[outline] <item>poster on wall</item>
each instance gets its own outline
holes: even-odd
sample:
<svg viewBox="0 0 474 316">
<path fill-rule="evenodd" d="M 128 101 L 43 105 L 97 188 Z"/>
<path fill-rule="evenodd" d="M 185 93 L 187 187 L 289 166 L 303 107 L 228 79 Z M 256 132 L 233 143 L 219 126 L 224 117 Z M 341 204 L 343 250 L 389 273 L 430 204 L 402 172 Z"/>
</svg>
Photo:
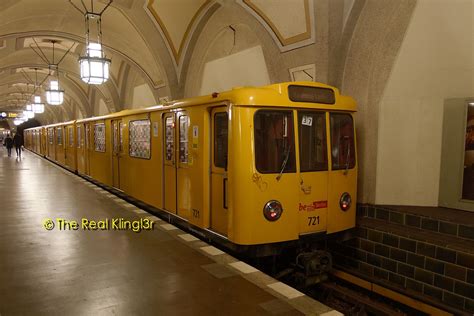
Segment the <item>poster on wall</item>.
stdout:
<svg viewBox="0 0 474 316">
<path fill-rule="evenodd" d="M 467 111 L 467 119 L 465 139 L 465 146 L 464 169 L 463 180 L 462 199 L 469 200 L 474 200 L 474 104 L 469 103 Z"/>
</svg>

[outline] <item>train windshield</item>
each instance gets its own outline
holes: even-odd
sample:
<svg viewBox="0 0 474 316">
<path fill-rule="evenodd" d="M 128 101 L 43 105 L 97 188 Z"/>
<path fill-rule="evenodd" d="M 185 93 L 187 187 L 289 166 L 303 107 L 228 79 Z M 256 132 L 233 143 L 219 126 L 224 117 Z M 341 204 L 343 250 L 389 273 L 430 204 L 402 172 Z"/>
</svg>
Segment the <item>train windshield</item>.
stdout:
<svg viewBox="0 0 474 316">
<path fill-rule="evenodd" d="M 254 121 L 255 127 L 255 146 L 256 168 L 261 173 L 280 173 L 296 172 L 295 146 L 294 135 L 293 112 L 288 110 L 259 110 L 255 115 Z"/>
<path fill-rule="evenodd" d="M 350 114 L 334 113 L 330 113 L 331 137 L 332 170 L 347 169 L 351 169 L 355 167 L 355 155 L 354 130 L 352 117 Z"/>
</svg>

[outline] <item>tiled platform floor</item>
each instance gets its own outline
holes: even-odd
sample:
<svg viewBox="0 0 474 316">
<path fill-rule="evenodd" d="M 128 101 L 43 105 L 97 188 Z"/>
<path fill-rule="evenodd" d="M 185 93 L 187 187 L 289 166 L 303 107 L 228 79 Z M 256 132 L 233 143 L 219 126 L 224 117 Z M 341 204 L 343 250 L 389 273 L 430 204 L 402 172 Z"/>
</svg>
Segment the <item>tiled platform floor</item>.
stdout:
<svg viewBox="0 0 474 316">
<path fill-rule="evenodd" d="M 211 256 L 233 258 L 180 231 L 157 219 L 154 230 L 137 233 L 130 231 L 58 231 L 57 227 L 49 232 L 43 226 L 43 219 L 50 218 L 54 220 L 59 217 L 70 220 L 116 218 L 135 219 L 150 216 L 80 178 L 27 151 L 21 160 L 6 156 L 6 150 L 2 147 L 0 151 L 0 315 L 230 315 L 298 315 L 302 313 L 293 307 L 296 301 L 306 306 L 308 314 L 320 314 L 314 305 L 333 316 L 334 311 L 326 310 L 324 306 L 305 296 L 286 297 L 249 281 L 249 274 L 244 274 L 225 263 L 220 263 Z M 271 283 L 271 278 L 250 269 L 252 273 L 260 274 L 259 278 Z"/>
</svg>

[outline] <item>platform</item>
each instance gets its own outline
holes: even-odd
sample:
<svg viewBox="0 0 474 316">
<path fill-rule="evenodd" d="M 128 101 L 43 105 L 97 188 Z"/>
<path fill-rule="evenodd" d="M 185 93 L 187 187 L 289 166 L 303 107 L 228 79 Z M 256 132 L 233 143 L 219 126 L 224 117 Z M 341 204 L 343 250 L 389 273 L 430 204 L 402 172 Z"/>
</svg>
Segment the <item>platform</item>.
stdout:
<svg viewBox="0 0 474 316">
<path fill-rule="evenodd" d="M 6 150 L 0 148 L 0 186 L 1 202 L 0 211 L 0 315 L 44 314 L 93 315 L 148 315 L 152 314 L 169 315 L 266 315 L 339 314 L 322 304 L 262 273 L 216 248 L 141 210 L 77 176 L 32 153 L 25 151 L 21 160 L 6 156 Z M 154 221 L 153 230 L 143 230 L 139 233 L 128 230 L 113 229 L 109 226 L 108 230 L 69 230 L 70 226 L 59 231 L 58 218 L 81 223 L 82 218 L 95 221 L 120 218 L 127 220 L 149 219 Z M 52 219 L 55 226 L 50 232 L 45 228 L 44 219 Z"/>
</svg>

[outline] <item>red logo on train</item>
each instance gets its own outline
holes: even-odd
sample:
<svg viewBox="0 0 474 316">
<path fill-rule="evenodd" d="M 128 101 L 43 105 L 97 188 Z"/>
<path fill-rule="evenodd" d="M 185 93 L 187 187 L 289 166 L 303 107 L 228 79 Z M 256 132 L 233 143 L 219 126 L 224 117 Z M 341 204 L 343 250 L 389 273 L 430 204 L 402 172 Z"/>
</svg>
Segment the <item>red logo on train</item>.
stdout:
<svg viewBox="0 0 474 316">
<path fill-rule="evenodd" d="M 311 204 L 306 205 L 299 203 L 299 211 L 305 211 L 309 212 L 313 211 L 317 209 L 323 208 L 327 208 L 327 201 L 315 201 Z"/>
</svg>

